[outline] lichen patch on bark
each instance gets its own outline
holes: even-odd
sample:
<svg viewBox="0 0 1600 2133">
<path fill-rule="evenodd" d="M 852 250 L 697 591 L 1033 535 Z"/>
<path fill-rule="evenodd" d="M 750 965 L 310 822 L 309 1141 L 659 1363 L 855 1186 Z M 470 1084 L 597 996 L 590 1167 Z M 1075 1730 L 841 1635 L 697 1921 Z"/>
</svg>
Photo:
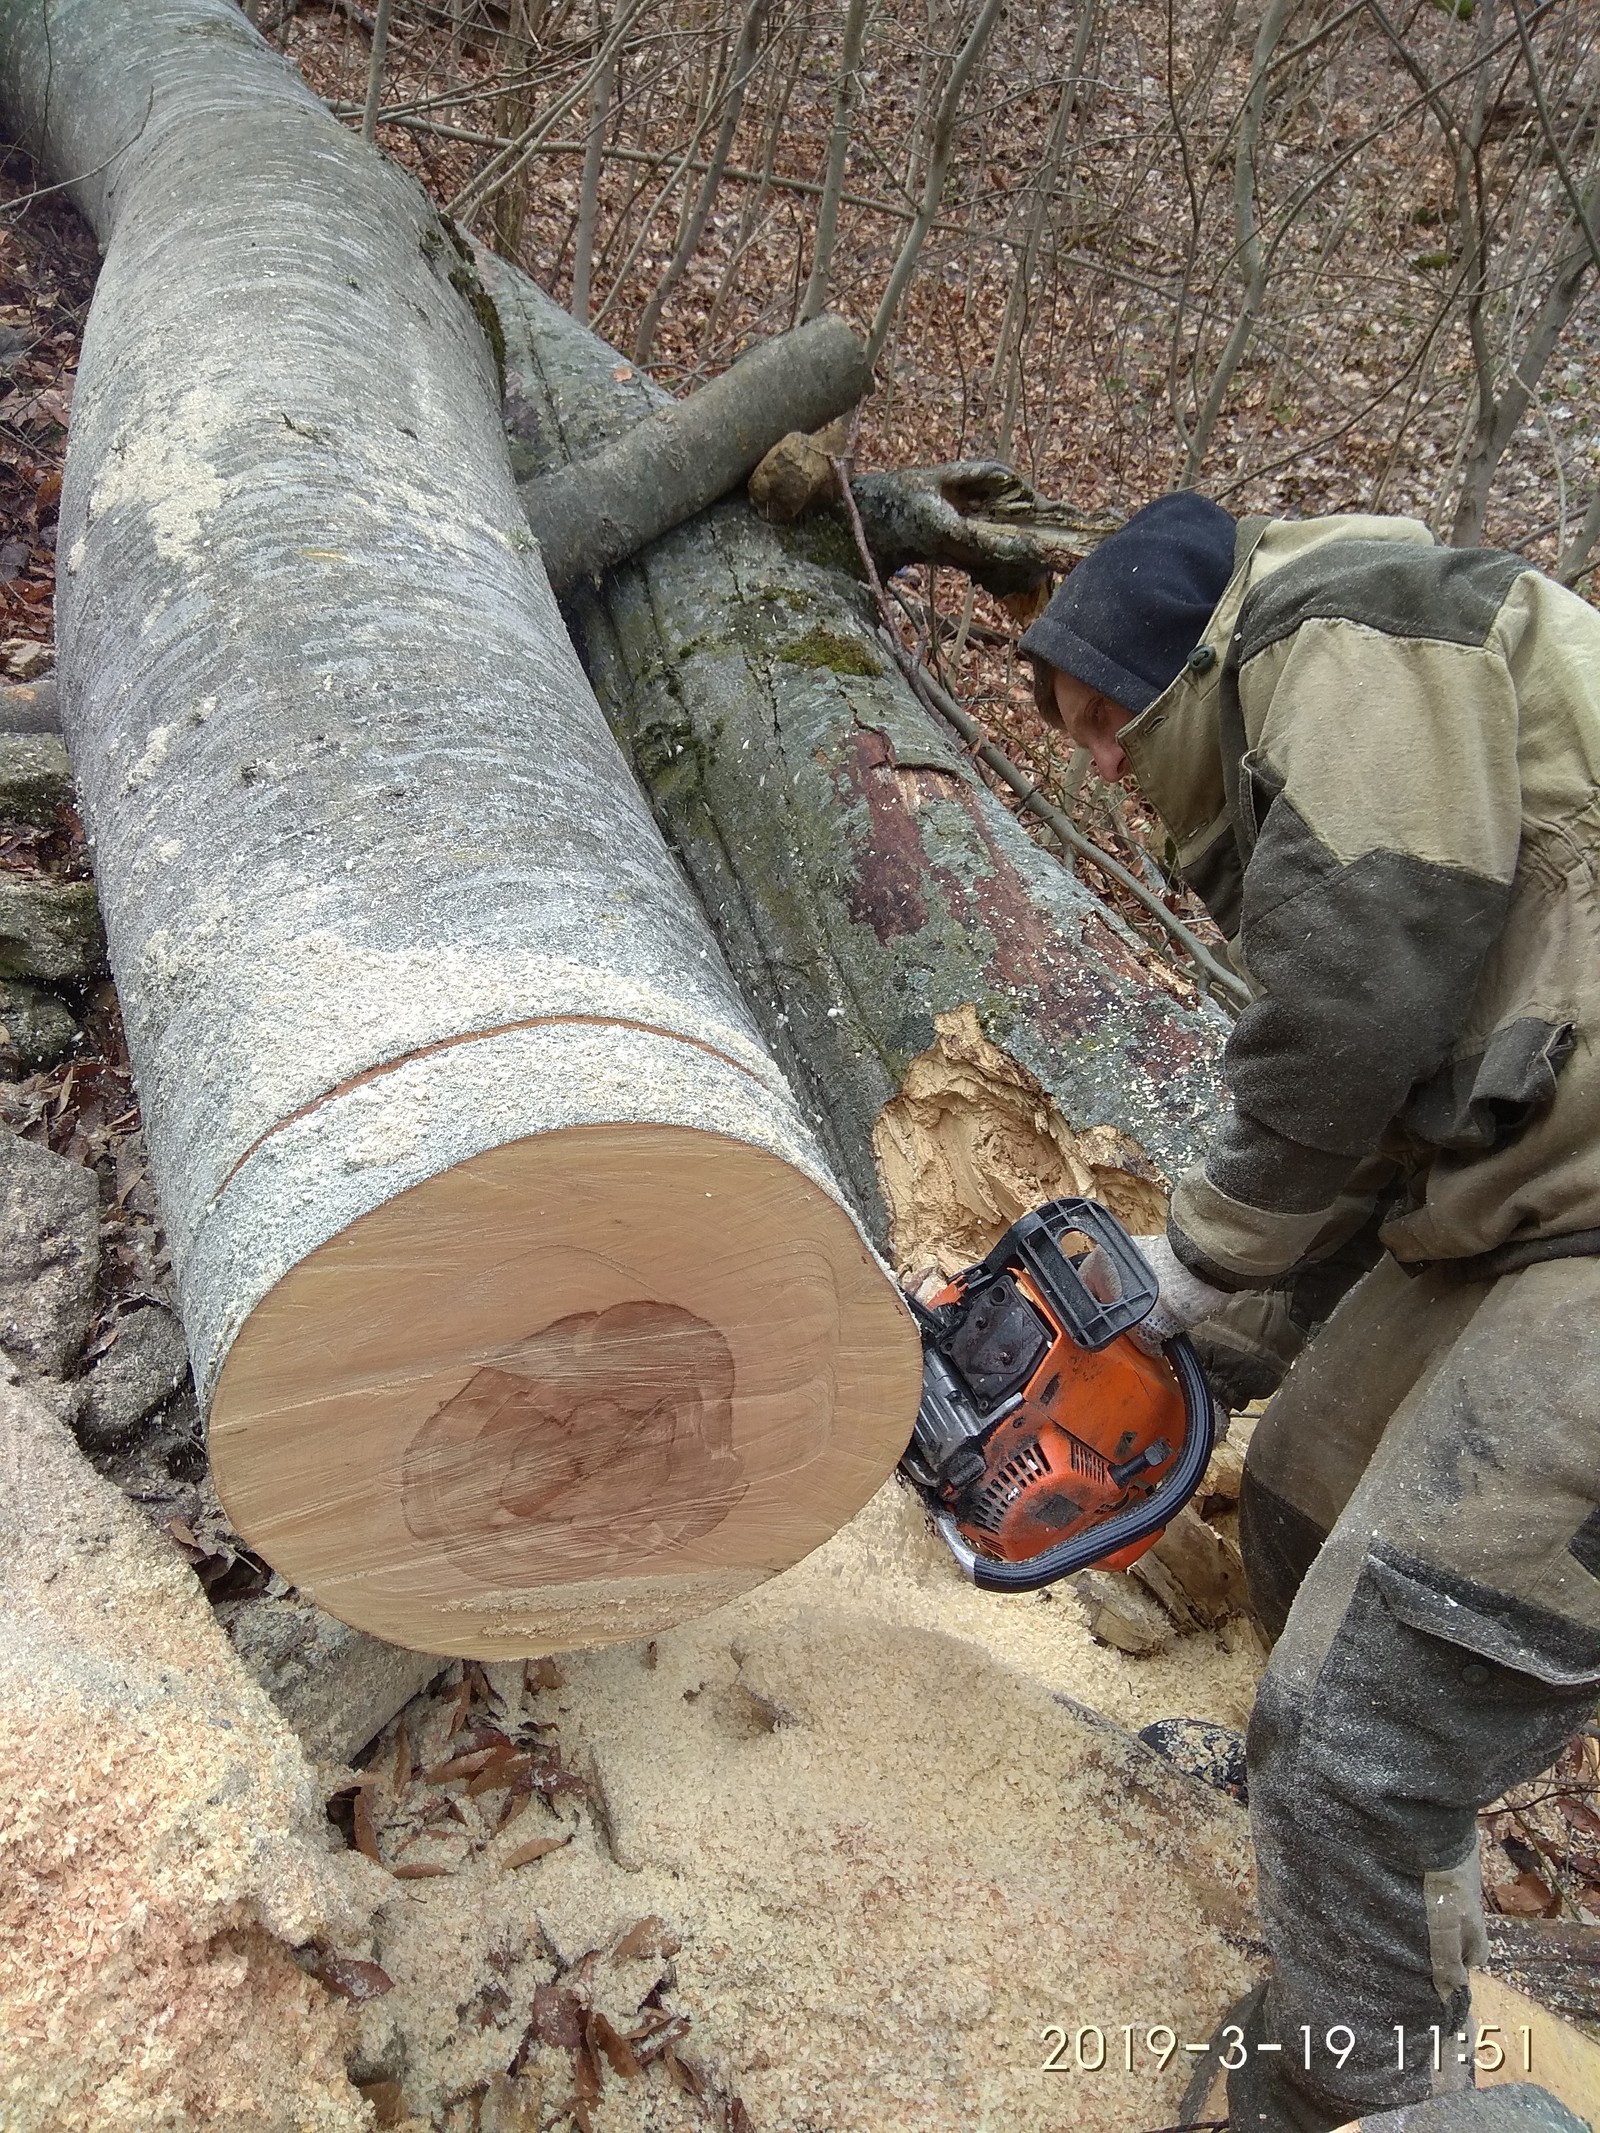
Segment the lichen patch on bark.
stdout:
<svg viewBox="0 0 1600 2133">
<path fill-rule="evenodd" d="M 936 1264 L 950 1274 L 982 1257 L 1019 1215 L 1048 1199 L 1073 1194 L 1093 1197 L 1109 1207 L 1134 1234 L 1148 1234 L 1165 1227 L 1167 1193 L 1163 1177 L 1133 1140 L 1107 1124 L 1074 1128 L 1034 1076 L 985 1036 L 975 1006 L 968 1004 L 935 1017 L 936 1042 L 912 1061 L 896 1095 L 884 1107 L 874 1127 L 873 1144 L 890 1224 L 893 1257 L 902 1268 Z"/>
</svg>

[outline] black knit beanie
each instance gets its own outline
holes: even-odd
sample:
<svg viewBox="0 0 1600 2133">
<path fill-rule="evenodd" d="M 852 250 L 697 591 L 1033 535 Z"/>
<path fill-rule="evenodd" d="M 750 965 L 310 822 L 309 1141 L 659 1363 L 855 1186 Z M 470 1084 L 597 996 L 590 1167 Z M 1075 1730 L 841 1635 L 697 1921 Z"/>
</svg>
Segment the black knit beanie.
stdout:
<svg viewBox="0 0 1600 2133">
<path fill-rule="evenodd" d="M 1068 673 L 1137 715 L 1179 675 L 1232 575 L 1236 528 L 1234 518 L 1218 504 L 1193 492 L 1177 492 L 1151 501 L 1077 565 L 1018 643 L 1021 653 Z"/>
</svg>

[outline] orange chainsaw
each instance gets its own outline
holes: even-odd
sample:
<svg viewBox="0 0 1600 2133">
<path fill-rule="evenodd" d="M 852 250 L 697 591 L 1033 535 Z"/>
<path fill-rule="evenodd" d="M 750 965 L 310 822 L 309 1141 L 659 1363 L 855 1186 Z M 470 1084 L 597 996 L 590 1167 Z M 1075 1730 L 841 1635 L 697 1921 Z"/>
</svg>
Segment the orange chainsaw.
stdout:
<svg viewBox="0 0 1600 2133">
<path fill-rule="evenodd" d="M 1149 1547 L 1201 1483 L 1214 1445 L 1216 1409 L 1189 1339 L 1179 1336 L 1151 1357 L 1128 1336 L 1157 1303 L 1159 1284 L 1117 1218 L 1093 1200 L 1064 1197 L 1021 1217 L 981 1263 L 957 1275 L 926 1305 L 909 1298 L 923 1336 L 924 1378 L 917 1423 L 899 1469 L 920 1494 L 964 1572 L 981 1588 L 1001 1592 L 1031 1591 L 1090 1565 L 1124 1569 Z M 1081 1267 L 1095 1246 L 1114 1277 L 1115 1300 L 1103 1301 L 1085 1284 Z"/>
</svg>

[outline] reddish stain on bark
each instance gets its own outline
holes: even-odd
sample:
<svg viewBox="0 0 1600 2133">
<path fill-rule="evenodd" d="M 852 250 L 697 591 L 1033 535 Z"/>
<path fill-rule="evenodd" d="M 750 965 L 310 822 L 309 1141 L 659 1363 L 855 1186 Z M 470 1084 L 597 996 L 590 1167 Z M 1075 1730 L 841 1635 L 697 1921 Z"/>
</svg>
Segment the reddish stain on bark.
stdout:
<svg viewBox="0 0 1600 2133">
<path fill-rule="evenodd" d="M 851 919 L 871 926 L 880 943 L 917 933 L 928 921 L 930 896 L 939 895 L 957 924 L 994 943 L 983 974 L 990 991 L 1014 996 L 1041 1038 L 1063 1045 L 1115 1030 L 1118 1051 L 1128 1066 L 1161 1079 L 1210 1055 L 1199 1031 L 1189 1032 L 1138 960 L 1111 928 L 1090 914 L 1069 937 L 1052 924 L 1016 868 L 997 847 L 976 795 L 965 780 L 932 769 L 901 766 L 885 733 L 858 727 L 846 736 L 833 773 L 841 798 L 858 797 L 867 808 L 868 824 L 845 895 Z M 971 882 L 930 862 L 917 816 L 923 803 L 936 797 L 955 801 L 964 808 L 991 864 Z"/>
<path fill-rule="evenodd" d="M 839 775 L 845 785 L 866 804 L 869 828 L 845 894 L 851 920 L 870 925 L 880 943 L 919 931 L 927 923 L 928 909 L 922 886 L 927 867 L 918 829 L 897 776 L 893 749 L 884 733 L 858 726 L 846 735 Z"/>
</svg>

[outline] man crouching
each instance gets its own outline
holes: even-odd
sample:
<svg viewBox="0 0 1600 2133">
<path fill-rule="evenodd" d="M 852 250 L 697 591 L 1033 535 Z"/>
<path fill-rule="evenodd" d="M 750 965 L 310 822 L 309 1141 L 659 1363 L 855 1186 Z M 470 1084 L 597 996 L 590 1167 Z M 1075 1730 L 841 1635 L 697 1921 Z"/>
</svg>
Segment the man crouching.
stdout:
<svg viewBox="0 0 1600 2133">
<path fill-rule="evenodd" d="M 1166 1237 L 1148 1241 L 1169 1332 L 1241 1310 L 1243 1293 L 1291 1295 L 1373 1236 L 1372 1264 L 1306 1349 L 1253 1435 L 1241 1500 L 1241 1539 L 1255 1612 L 1275 1642 L 1248 1733 L 1251 1823 L 1272 1972 L 1228 2088 L 1233 2127 L 1307 2133 L 1473 2083 L 1468 1968 L 1484 1954 L 1475 1815 L 1511 1784 L 1540 1772 L 1595 1709 L 1600 1675 L 1600 614 L 1512 554 L 1438 547 L 1418 521 L 1372 517 L 1240 521 L 1193 493 L 1153 502 L 1076 569 L 1023 639 L 1044 711 L 1114 780 L 1131 775 L 1169 829 L 1184 880 L 1205 900 L 1252 991 L 1224 1056 L 1231 1108 L 1202 1163 L 1178 1182 Z M 1341 2067 L 1324 2042 L 1335 2028 L 1356 2038 Z"/>
</svg>

